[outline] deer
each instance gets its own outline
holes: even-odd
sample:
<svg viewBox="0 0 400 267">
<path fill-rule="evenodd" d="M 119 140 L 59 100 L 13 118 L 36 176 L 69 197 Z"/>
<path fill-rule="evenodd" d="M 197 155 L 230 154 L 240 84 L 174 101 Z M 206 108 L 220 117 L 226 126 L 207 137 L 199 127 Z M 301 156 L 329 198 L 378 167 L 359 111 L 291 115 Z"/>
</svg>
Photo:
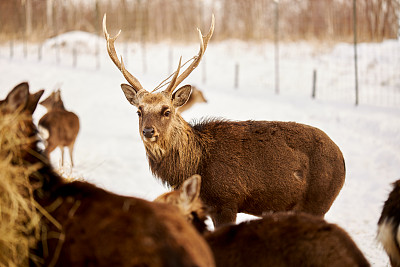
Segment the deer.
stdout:
<svg viewBox="0 0 400 267">
<path fill-rule="evenodd" d="M 59 266 L 215 266 L 212 253 L 204 239 L 186 219 L 180 215 L 178 209 L 171 205 L 151 202 L 143 199 L 115 194 L 83 181 L 68 182 L 55 172 L 50 164 L 46 154 L 39 149 L 38 143 L 37 130 L 32 121 L 32 114 L 39 100 L 35 94 L 30 94 L 28 84 L 24 83 L 15 87 L 8 95 L 5 100 L 0 100 L 0 120 L 4 120 L 16 130 L 10 133 L 27 138 L 22 147 L 18 141 L 11 145 L 18 153 L 10 153 L 10 151 L 0 151 L 7 156 L 13 155 L 13 165 L 29 167 L 32 171 L 29 175 L 29 181 L 32 185 L 33 197 L 32 205 L 42 214 L 41 224 L 41 237 L 36 248 L 32 250 L 31 265 Z M 24 120 L 8 119 L 7 115 L 18 113 L 24 114 Z M 10 147 L 9 141 L 5 147 Z"/>
<path fill-rule="evenodd" d="M 209 118 L 190 124 L 183 119 L 177 109 L 186 103 L 190 96 L 192 89 L 190 85 L 185 85 L 176 90 L 177 86 L 198 66 L 214 30 L 214 15 L 208 35 L 203 36 L 199 29 L 200 50 L 188 67 L 180 75 L 181 60 L 166 89 L 159 92 L 145 90 L 139 80 L 125 69 L 122 57 L 119 59 L 115 49 L 115 42 L 121 31 L 111 38 L 106 27 L 106 14 L 103 18 L 103 31 L 106 41 L 109 56 L 129 84 L 121 84 L 121 88 L 128 102 L 137 108 L 140 136 L 144 145 L 151 172 L 167 186 L 173 188 L 179 188 L 186 178 L 198 173 L 202 178 L 201 198 L 212 210 L 211 218 L 216 227 L 235 221 L 238 212 L 259 216 L 268 211 L 302 211 L 323 217 L 330 208 L 342 187 L 345 179 L 345 165 L 343 156 L 339 148 L 326 133 L 319 129 L 311 126 L 294 122 L 268 121 L 233 121 L 225 119 Z"/>
<path fill-rule="evenodd" d="M 61 91 L 58 89 L 50 94 L 47 98 L 39 103 L 47 109 L 47 113 L 39 120 L 39 128 L 41 135 L 45 141 L 45 153 L 49 158 L 51 152 L 59 146 L 61 153 L 61 165 L 64 166 L 64 147 L 68 147 L 71 164 L 71 166 L 74 166 L 73 153 L 75 143 L 80 127 L 79 117 L 74 113 L 65 109 L 64 104 L 61 98 Z"/>
<path fill-rule="evenodd" d="M 400 180 L 398 180 L 393 183 L 393 188 L 384 204 L 378 223 L 377 240 L 382 244 L 384 249 L 389 256 L 390 262 L 392 267 L 400 267 L 400 201 Z"/>
<path fill-rule="evenodd" d="M 268 212 L 258 219 L 242 222 L 238 224 L 226 224 L 212 231 L 208 230 L 206 222 L 208 210 L 200 199 L 201 181 L 201 176 L 193 175 L 183 182 L 180 188 L 163 194 L 156 198 L 153 202 L 170 204 L 176 206 L 184 217 L 195 226 L 198 231 L 203 235 L 213 251 L 217 266 L 294 266 L 298 265 L 305 266 L 370 266 L 368 261 L 347 232 L 338 225 L 329 223 L 319 216 L 293 211 L 272 213 Z"/>
<path fill-rule="evenodd" d="M 185 104 L 179 107 L 178 106 L 178 111 L 181 113 L 188 110 L 189 109 L 195 104 L 198 103 L 207 103 L 207 99 L 204 96 L 202 91 L 196 87 L 195 86 L 191 86 L 192 88 L 192 92 L 189 97 Z"/>
</svg>

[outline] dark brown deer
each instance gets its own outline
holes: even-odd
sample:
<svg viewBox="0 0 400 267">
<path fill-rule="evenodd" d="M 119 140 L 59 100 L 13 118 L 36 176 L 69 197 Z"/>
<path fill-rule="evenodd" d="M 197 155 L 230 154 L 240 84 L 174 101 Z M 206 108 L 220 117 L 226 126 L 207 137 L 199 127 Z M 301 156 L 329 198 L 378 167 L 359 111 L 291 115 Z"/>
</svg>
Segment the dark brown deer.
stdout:
<svg viewBox="0 0 400 267">
<path fill-rule="evenodd" d="M 185 104 L 177 108 L 180 113 L 182 113 L 187 110 L 191 108 L 194 104 L 199 103 L 207 103 L 207 101 L 203 94 L 203 92 L 194 86 L 190 86 L 192 87 L 192 93 L 191 93 L 189 98 Z"/>
<path fill-rule="evenodd" d="M 117 195 L 99 188 L 89 183 L 78 181 L 68 183 L 52 169 L 45 154 L 38 150 L 37 144 L 36 129 L 32 121 L 32 113 L 38 101 L 37 97 L 29 94 L 27 83 L 18 86 L 11 91 L 5 100 L 0 101 L 1 120 L 6 119 L 7 115 L 13 112 L 20 112 L 26 114 L 26 119 L 22 121 L 8 120 L 20 133 L 28 139 L 28 146 L 17 147 L 21 153 L 14 153 L 14 164 L 22 164 L 38 167 L 29 177 L 34 191 L 34 204 L 43 215 L 42 224 L 42 237 L 37 249 L 33 254 L 44 259 L 39 261 L 39 265 L 52 266 L 214 266 L 213 254 L 204 240 L 179 212 L 175 207 L 165 204 L 149 202 L 142 199 Z M 9 153 L 9 151 L 0 151 L 0 153 Z"/>
<path fill-rule="evenodd" d="M 191 94 L 191 85 L 185 85 L 174 92 L 175 88 L 198 66 L 214 30 L 214 18 L 209 32 L 205 37 L 200 33 L 200 50 L 189 67 L 179 76 L 181 61 L 167 88 L 161 92 L 152 93 L 144 89 L 137 79 L 125 69 L 122 59 L 118 59 L 114 43 L 119 34 L 111 39 L 106 28 L 106 15 L 103 19 L 103 29 L 106 39 L 109 56 L 130 84 L 121 84 L 122 89 L 128 101 L 138 109 L 140 135 L 145 147 L 151 171 L 166 184 L 174 188 L 180 186 L 186 178 L 199 173 L 203 179 L 201 197 L 207 206 L 211 207 L 213 212 L 211 216 L 216 226 L 235 221 L 237 212 L 242 212 L 259 216 L 266 211 L 301 211 L 322 216 L 328 211 L 343 185 L 345 177 L 345 166 L 343 156 L 337 145 L 322 131 L 313 127 L 293 122 L 265 121 L 232 121 L 217 119 L 204 120 L 194 125 L 187 123 L 176 110 L 185 103 Z"/>
<path fill-rule="evenodd" d="M 393 183 L 393 189 L 389 195 L 388 199 L 385 201 L 382 212 L 380 218 L 378 222 L 378 230 L 377 239 L 383 246 L 388 255 L 390 260 L 391 266 L 396 267 L 400 267 L 400 202 L 400 180 Z"/>
<path fill-rule="evenodd" d="M 61 94 L 60 90 L 56 90 L 48 97 L 39 104 L 43 105 L 48 111 L 39 121 L 39 129 L 45 141 L 45 149 L 44 153 L 49 157 L 51 152 L 56 148 L 59 147 L 61 152 L 61 157 L 62 167 L 64 164 L 64 147 L 68 147 L 70 157 L 71 165 L 74 166 L 73 157 L 73 152 L 75 141 L 79 131 L 80 126 L 78 117 L 76 114 L 65 109 L 64 104 L 61 98 Z"/>
<path fill-rule="evenodd" d="M 182 214 L 204 235 L 214 254 L 216 266 L 315 266 L 370 266 L 368 262 L 350 236 L 339 226 L 327 222 L 319 216 L 298 212 L 287 212 L 267 213 L 260 219 L 244 222 L 237 225 L 225 225 L 212 232 L 208 231 L 205 222 L 207 211 L 199 197 L 201 180 L 200 175 L 194 175 L 185 181 L 179 189 L 161 195 L 154 201 L 177 206 Z"/>
</svg>

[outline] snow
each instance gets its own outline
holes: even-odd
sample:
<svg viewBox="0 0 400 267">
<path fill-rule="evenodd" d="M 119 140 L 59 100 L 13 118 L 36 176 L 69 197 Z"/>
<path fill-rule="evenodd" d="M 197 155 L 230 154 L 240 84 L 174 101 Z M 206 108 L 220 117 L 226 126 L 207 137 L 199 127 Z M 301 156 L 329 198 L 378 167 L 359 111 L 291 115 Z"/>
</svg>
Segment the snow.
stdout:
<svg viewBox="0 0 400 267">
<path fill-rule="evenodd" d="M 400 78 L 389 71 L 381 74 L 386 82 L 380 85 L 380 90 L 370 90 L 375 84 L 374 79 L 361 78 L 360 106 L 354 106 L 353 79 L 353 47 L 344 43 L 330 48 L 321 48 L 322 52 L 316 53 L 312 45 L 305 43 L 282 44 L 280 48 L 280 95 L 274 94 L 274 46 L 270 43 L 246 43 L 233 40 L 209 44 L 204 61 L 185 81 L 201 89 L 208 100 L 208 104 L 198 104 L 182 115 L 188 121 L 205 117 L 221 117 L 233 120 L 271 120 L 294 121 L 311 125 L 322 129 L 337 143 L 344 155 L 347 173 L 345 185 L 325 218 L 330 222 L 337 223 L 350 234 L 373 266 L 388 266 L 388 257 L 375 239 L 380 212 L 391 188 L 391 183 L 400 177 L 400 109 L 394 105 L 395 101 L 373 105 L 369 101 L 379 98 L 382 94 L 400 91 Z M 108 57 L 103 38 L 80 32 L 72 32 L 44 42 L 42 61 L 37 60 L 38 44 L 27 45 L 28 57 L 23 57 L 23 44 L 16 44 L 13 59 L 9 55 L 9 44 L 0 45 L 0 99 L 4 98 L 8 91 L 19 82 L 28 81 L 33 92 L 45 87 L 45 97 L 60 85 L 66 108 L 78 114 L 81 122 L 81 129 L 75 146 L 74 157 L 76 165 L 72 171 L 69 167 L 62 169 L 65 175 L 86 180 L 116 193 L 135 196 L 151 200 L 167 190 L 160 181 L 153 177 L 149 169 L 143 145 L 139 136 L 136 109 L 127 102 L 119 86 L 126 81 Z M 124 54 L 127 69 L 137 77 L 146 89 L 153 90 L 177 65 L 180 54 L 186 60 L 198 52 L 198 44 L 147 44 L 144 51 L 142 45 L 137 43 L 124 44 L 116 42 L 117 51 Z M 389 53 L 399 47 L 399 42 L 391 40 L 380 44 L 360 44 L 360 71 L 363 77 L 375 75 L 379 64 L 398 71 L 399 54 Z M 316 67 L 319 71 L 317 98 L 311 99 L 312 71 Z M 58 149 L 51 154 L 53 164 L 59 169 L 60 153 Z M 234 88 L 234 67 L 239 64 L 239 88 Z M 37 121 L 46 111 L 40 105 L 33 117 Z M 74 48 L 78 53 L 76 69 L 72 65 L 72 56 Z M 252 219 L 249 215 L 239 214 L 238 221 Z M 380 53 L 365 57 L 369 52 L 379 49 Z M 61 44 L 58 64 L 56 44 Z M 100 58 L 96 58 L 96 46 L 100 49 Z M 400 99 L 396 94 L 388 98 Z M 377 91 L 380 95 L 370 95 Z M 100 69 L 96 68 L 99 59 Z"/>
</svg>

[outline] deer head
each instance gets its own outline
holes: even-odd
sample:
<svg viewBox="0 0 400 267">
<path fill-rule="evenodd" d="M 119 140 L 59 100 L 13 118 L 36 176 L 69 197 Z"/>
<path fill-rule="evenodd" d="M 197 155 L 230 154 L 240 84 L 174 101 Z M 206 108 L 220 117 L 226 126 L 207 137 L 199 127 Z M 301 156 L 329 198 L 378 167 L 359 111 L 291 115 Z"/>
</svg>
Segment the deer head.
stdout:
<svg viewBox="0 0 400 267">
<path fill-rule="evenodd" d="M 189 222 L 193 223 L 200 232 L 206 231 L 206 225 L 195 225 L 197 224 L 196 220 L 201 220 L 199 221 L 204 222 L 209 212 L 208 208 L 204 205 L 200 198 L 201 180 L 201 176 L 196 174 L 190 177 L 182 183 L 181 187 L 170 192 L 165 193 L 157 197 L 153 202 L 166 203 L 172 205 L 178 208 L 180 212 Z"/>
<path fill-rule="evenodd" d="M 23 82 L 14 87 L 8 94 L 4 100 L 0 100 L 0 125 L 2 129 L 2 133 L 12 133 L 10 134 L 5 134 L 1 136 L 0 141 L 1 150 L 8 148 L 1 152 L 8 154 L 17 154 L 24 158 L 27 154 L 36 155 L 33 148 L 37 139 L 36 134 L 35 127 L 32 121 L 32 115 L 36 108 L 40 98 L 44 92 L 44 89 L 32 94 L 29 91 L 29 83 Z M 9 149 L 8 153 L 5 152 Z"/>
<path fill-rule="evenodd" d="M 176 88 L 199 64 L 214 30 L 214 15 L 212 21 L 209 33 L 204 37 L 199 29 L 198 31 L 200 40 L 200 49 L 198 53 L 194 58 L 193 62 L 179 75 L 181 64 L 181 59 L 177 69 L 169 83 L 168 87 L 164 91 L 158 92 L 154 92 L 157 88 L 150 92 L 143 88 L 139 81 L 125 69 L 122 57 L 119 61 L 115 48 L 114 43 L 121 31 L 114 37 L 110 37 L 106 28 L 106 15 L 103 16 L 103 30 L 107 43 L 108 54 L 114 63 L 122 73 L 129 84 L 121 84 L 121 87 L 128 101 L 138 109 L 137 111 L 139 118 L 139 129 L 141 137 L 145 145 L 150 146 L 156 146 L 166 142 L 167 137 L 172 135 L 172 129 L 178 127 L 179 121 L 183 120 L 177 112 L 177 108 L 185 104 L 191 93 L 191 85 L 185 85 L 173 92 Z"/>
<path fill-rule="evenodd" d="M 37 106 L 38 102 L 40 98 L 44 92 L 44 90 L 41 90 L 33 94 L 29 94 L 29 84 L 26 82 L 24 82 L 19 84 L 12 89 L 4 100 L 0 100 L 0 110 L 3 114 L 7 114 L 17 112 L 26 112 L 32 115 Z"/>
<path fill-rule="evenodd" d="M 48 97 L 39 103 L 41 105 L 42 105 L 49 111 L 55 108 L 64 108 L 62 99 L 61 98 L 61 94 L 60 89 L 56 89 L 58 90 L 53 91 Z"/>
</svg>

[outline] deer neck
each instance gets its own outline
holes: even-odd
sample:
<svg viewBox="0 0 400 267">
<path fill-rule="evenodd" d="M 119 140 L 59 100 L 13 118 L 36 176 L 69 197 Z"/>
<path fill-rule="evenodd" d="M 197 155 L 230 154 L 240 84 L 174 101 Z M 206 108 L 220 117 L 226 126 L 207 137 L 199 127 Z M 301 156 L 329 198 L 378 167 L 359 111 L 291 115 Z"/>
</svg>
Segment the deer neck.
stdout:
<svg viewBox="0 0 400 267">
<path fill-rule="evenodd" d="M 184 180 L 192 175 L 197 173 L 201 162 L 204 147 L 200 136 L 195 131 L 190 124 L 185 121 L 178 113 L 177 118 L 171 126 L 167 139 L 161 141 L 154 144 L 145 144 L 146 152 L 150 166 L 150 168 L 154 175 L 160 178 L 163 182 L 172 187 L 178 187 Z"/>
<path fill-rule="evenodd" d="M 52 110 L 65 110 L 65 109 L 64 105 L 62 101 L 58 101 L 54 103 L 51 109 Z"/>
<path fill-rule="evenodd" d="M 52 192 L 59 186 L 64 183 L 63 178 L 56 173 L 53 169 L 48 158 L 44 154 L 38 147 L 38 141 L 35 141 L 32 145 L 31 149 L 26 153 L 23 160 L 25 165 L 30 166 L 36 166 L 33 171 L 29 176 L 29 180 L 32 186 L 35 199 L 40 203 L 52 197 Z"/>
</svg>

